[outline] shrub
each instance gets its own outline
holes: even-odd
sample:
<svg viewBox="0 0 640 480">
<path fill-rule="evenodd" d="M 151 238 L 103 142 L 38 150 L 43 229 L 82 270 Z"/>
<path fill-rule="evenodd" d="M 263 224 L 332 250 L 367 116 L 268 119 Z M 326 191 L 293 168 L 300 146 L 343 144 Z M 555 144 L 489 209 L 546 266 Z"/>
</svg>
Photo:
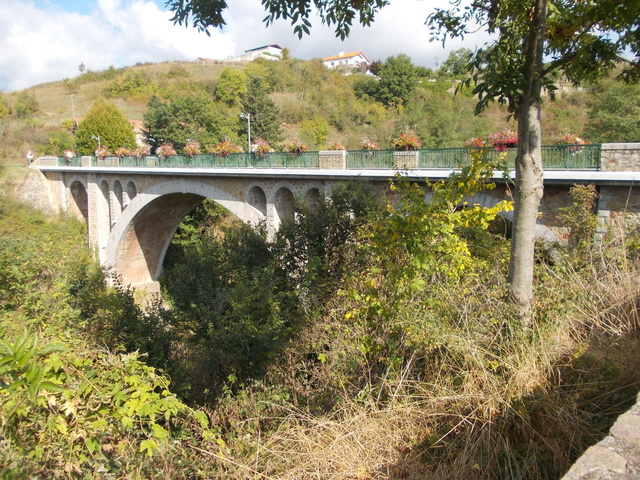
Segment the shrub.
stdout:
<svg viewBox="0 0 640 480">
<path fill-rule="evenodd" d="M 418 149 L 422 146 L 422 142 L 415 133 L 411 132 L 404 132 L 398 137 L 393 140 L 392 143 L 394 149 L 400 151 L 410 151 Z"/>
<path fill-rule="evenodd" d="M 103 101 L 99 101 L 94 104 L 78 127 L 76 133 L 77 148 L 80 154 L 89 155 L 93 154 L 98 146 L 98 139 L 99 137 L 101 146 L 114 149 L 120 147 L 131 148 L 135 148 L 136 144 L 135 135 L 131 124 L 124 115 L 115 105 Z"/>
<path fill-rule="evenodd" d="M 503 151 L 509 148 L 515 148 L 518 144 L 518 137 L 516 133 L 509 129 L 505 129 L 500 132 L 492 133 L 494 134 L 489 135 L 489 142 L 495 150 Z"/>
<path fill-rule="evenodd" d="M 346 148 L 343 144 L 337 141 L 335 141 L 328 145 L 328 150 L 345 150 Z"/>
<path fill-rule="evenodd" d="M 253 152 L 259 155 L 266 155 L 274 151 L 271 147 L 265 140 L 261 139 L 257 139 L 255 144 L 252 145 L 252 148 Z"/>
<path fill-rule="evenodd" d="M 167 143 L 160 145 L 156 150 L 156 155 L 162 158 L 166 158 L 166 157 L 175 155 L 177 154 L 172 144 L 168 143 Z"/>
<path fill-rule="evenodd" d="M 188 140 L 184 148 L 184 153 L 190 157 L 192 157 L 201 153 L 201 147 L 199 142 L 197 141 L 192 140 Z"/>
<path fill-rule="evenodd" d="M 577 145 L 585 145 L 589 143 L 586 139 L 575 134 L 569 133 L 562 133 L 555 139 L 554 144 L 559 145 L 567 145 L 570 152 L 574 152 L 578 150 Z"/>
<path fill-rule="evenodd" d="M 212 147 L 207 147 L 207 152 L 212 154 L 221 156 L 225 156 L 236 153 L 243 153 L 244 151 L 242 147 L 231 142 L 232 141 L 225 140 Z"/>
<path fill-rule="evenodd" d="M 379 150 L 381 149 L 381 145 L 367 138 L 363 138 L 360 148 L 363 150 Z"/>
<path fill-rule="evenodd" d="M 100 158 L 104 158 L 111 155 L 111 154 L 108 148 L 104 146 L 102 146 L 97 149 L 94 151 L 96 157 Z"/>
<path fill-rule="evenodd" d="M 285 143 L 284 147 L 284 151 L 295 154 L 299 154 L 303 152 L 309 151 L 309 147 L 299 138 L 295 138 Z"/>
<path fill-rule="evenodd" d="M 115 148 L 114 155 L 120 158 L 131 155 L 132 153 L 132 151 L 126 148 L 122 147 Z"/>
<path fill-rule="evenodd" d="M 479 159 L 483 157 L 486 153 L 487 141 L 479 137 L 475 137 L 468 140 L 464 145 L 469 148 L 468 153 L 472 158 Z"/>
<path fill-rule="evenodd" d="M 150 150 L 147 146 L 143 146 L 135 149 L 131 151 L 132 155 L 138 158 L 141 158 L 149 155 L 150 154 Z"/>
<path fill-rule="evenodd" d="M 63 155 L 65 150 L 72 150 L 75 144 L 74 139 L 70 132 L 65 130 L 57 130 L 51 134 L 47 140 L 47 144 L 44 149 L 44 153 L 47 155 Z"/>
</svg>

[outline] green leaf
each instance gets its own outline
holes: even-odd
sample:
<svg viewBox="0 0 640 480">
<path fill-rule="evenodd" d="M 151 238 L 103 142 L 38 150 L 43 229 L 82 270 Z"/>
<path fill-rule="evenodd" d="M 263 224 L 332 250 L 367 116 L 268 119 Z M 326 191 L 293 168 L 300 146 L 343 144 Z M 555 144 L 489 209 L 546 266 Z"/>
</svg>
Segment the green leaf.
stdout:
<svg viewBox="0 0 640 480">
<path fill-rule="evenodd" d="M 68 347 L 64 343 L 60 342 L 53 342 L 44 346 L 38 351 L 37 356 L 45 356 L 51 353 L 58 352 L 68 352 Z"/>
<path fill-rule="evenodd" d="M 62 393 L 68 390 L 63 386 L 47 380 L 40 382 L 40 388 L 45 389 L 52 392 L 61 393 Z"/>
<path fill-rule="evenodd" d="M 145 451 L 149 457 L 153 456 L 154 452 L 157 450 L 158 446 L 157 442 L 155 440 L 151 439 L 146 439 L 141 442 L 139 451 L 144 453 Z"/>
<path fill-rule="evenodd" d="M 159 425 L 155 423 L 151 425 L 152 433 L 155 438 L 159 440 L 165 440 L 169 437 L 169 433 L 166 429 Z"/>
</svg>

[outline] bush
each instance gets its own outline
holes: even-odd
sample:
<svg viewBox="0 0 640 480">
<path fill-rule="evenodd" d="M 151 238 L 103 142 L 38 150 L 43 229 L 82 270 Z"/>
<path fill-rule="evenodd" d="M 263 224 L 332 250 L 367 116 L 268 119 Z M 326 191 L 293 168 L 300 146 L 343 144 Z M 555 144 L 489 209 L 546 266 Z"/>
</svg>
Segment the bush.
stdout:
<svg viewBox="0 0 640 480">
<path fill-rule="evenodd" d="M 115 149 L 121 147 L 132 149 L 136 147 L 135 135 L 131 124 L 119 109 L 114 105 L 100 100 L 93 105 L 77 129 L 76 134 L 76 141 L 78 153 L 82 155 L 92 155 L 98 147 L 98 143 L 107 149 Z"/>
<path fill-rule="evenodd" d="M 401 151 L 408 151 L 415 150 L 421 148 L 422 143 L 416 134 L 412 132 L 403 133 L 392 141 L 393 149 Z"/>
<path fill-rule="evenodd" d="M 303 152 L 309 151 L 309 147 L 301 140 L 299 138 L 295 138 L 286 142 L 285 141 L 284 150 L 285 152 L 292 153 L 297 155 Z"/>
<path fill-rule="evenodd" d="M 242 153 L 244 152 L 243 148 L 229 141 L 223 141 L 212 147 L 207 148 L 208 153 L 210 153 L 221 156 L 224 156 L 235 153 Z"/>
</svg>

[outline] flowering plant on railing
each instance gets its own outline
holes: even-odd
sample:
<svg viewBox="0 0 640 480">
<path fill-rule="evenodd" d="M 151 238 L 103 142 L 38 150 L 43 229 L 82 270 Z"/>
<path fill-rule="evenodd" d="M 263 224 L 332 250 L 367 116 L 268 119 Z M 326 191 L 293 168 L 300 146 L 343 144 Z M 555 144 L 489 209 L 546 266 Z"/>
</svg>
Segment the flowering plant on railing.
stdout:
<svg viewBox="0 0 640 480">
<path fill-rule="evenodd" d="M 104 158 L 111 155 L 109 150 L 107 147 L 103 146 L 102 146 L 95 150 L 95 156 L 98 158 Z"/>
<path fill-rule="evenodd" d="M 567 145 L 567 150 L 573 153 L 578 152 L 578 145 L 585 145 L 589 143 L 587 140 L 575 134 L 567 133 L 562 133 L 556 138 L 554 143 L 557 145 Z"/>
<path fill-rule="evenodd" d="M 115 149 L 114 154 L 116 156 L 120 158 L 124 158 L 123 157 L 132 155 L 132 151 L 124 147 L 119 147 Z"/>
<path fill-rule="evenodd" d="M 309 151 L 309 147 L 299 138 L 295 138 L 285 143 L 284 148 L 284 152 L 292 153 L 297 155 L 303 152 Z"/>
<path fill-rule="evenodd" d="M 412 151 L 418 149 L 422 146 L 422 142 L 415 133 L 411 132 L 405 132 L 391 142 L 395 150 L 402 151 Z"/>
<path fill-rule="evenodd" d="M 346 150 L 345 146 L 339 142 L 337 141 L 335 141 L 328 145 L 328 150 Z"/>
<path fill-rule="evenodd" d="M 465 146 L 469 148 L 468 152 L 469 156 L 474 159 L 478 160 L 485 156 L 486 153 L 487 141 L 479 137 L 474 137 L 466 141 Z"/>
<path fill-rule="evenodd" d="M 201 147 L 199 142 L 197 141 L 192 140 L 188 140 L 184 148 L 184 153 L 190 157 L 192 157 L 201 153 Z"/>
<path fill-rule="evenodd" d="M 73 151 L 69 150 L 67 150 L 64 152 L 64 156 L 67 162 L 70 162 L 76 155 Z"/>
<path fill-rule="evenodd" d="M 489 141 L 495 150 L 503 151 L 509 148 L 515 148 L 518 144 L 518 137 L 516 133 L 508 129 L 505 129 L 500 132 L 494 133 L 489 136 Z"/>
<path fill-rule="evenodd" d="M 150 154 L 150 150 L 147 146 L 143 146 L 135 149 L 130 152 L 131 155 L 136 157 L 137 158 L 142 158 L 149 155 Z"/>
<path fill-rule="evenodd" d="M 266 155 L 274 151 L 268 143 L 263 139 L 257 139 L 255 144 L 252 145 L 252 151 L 257 154 L 263 156 L 261 155 Z"/>
<path fill-rule="evenodd" d="M 360 148 L 362 150 L 379 150 L 381 149 L 381 145 L 367 138 L 363 138 Z"/>
<path fill-rule="evenodd" d="M 218 143 L 217 145 L 208 147 L 207 152 L 215 155 L 222 156 L 226 156 L 231 154 L 240 153 L 244 153 L 244 149 L 240 146 L 233 143 L 230 141 L 226 140 Z"/>
<path fill-rule="evenodd" d="M 166 158 L 166 157 L 175 155 L 177 154 L 173 146 L 169 143 L 167 143 L 160 145 L 156 150 L 156 155 L 162 158 Z"/>
</svg>

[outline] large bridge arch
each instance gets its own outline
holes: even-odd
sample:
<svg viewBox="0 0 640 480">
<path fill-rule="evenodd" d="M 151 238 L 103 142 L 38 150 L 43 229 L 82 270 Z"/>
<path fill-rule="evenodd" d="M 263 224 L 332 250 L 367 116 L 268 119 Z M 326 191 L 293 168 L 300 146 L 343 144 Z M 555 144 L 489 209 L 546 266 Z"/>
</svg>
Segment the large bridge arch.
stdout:
<svg viewBox="0 0 640 480">
<path fill-rule="evenodd" d="M 181 179 L 159 183 L 137 194 L 122 213 L 113 227 L 108 239 L 105 251 L 101 258 L 106 266 L 122 276 L 125 283 L 135 286 L 149 284 L 156 281 L 162 270 L 162 263 L 171 240 L 183 218 L 204 199 L 208 198 L 222 205 L 241 220 L 257 225 L 264 219 L 264 215 L 253 207 L 222 189 L 209 183 L 194 179 Z"/>
</svg>

